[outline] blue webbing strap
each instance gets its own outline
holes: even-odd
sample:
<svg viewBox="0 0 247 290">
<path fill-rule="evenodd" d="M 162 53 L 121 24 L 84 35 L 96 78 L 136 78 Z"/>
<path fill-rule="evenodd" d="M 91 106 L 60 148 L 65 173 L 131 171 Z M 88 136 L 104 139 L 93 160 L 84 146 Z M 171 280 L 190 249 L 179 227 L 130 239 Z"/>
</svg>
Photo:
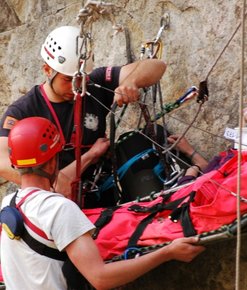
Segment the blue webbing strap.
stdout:
<svg viewBox="0 0 247 290">
<path fill-rule="evenodd" d="M 164 167 L 162 163 L 160 161 L 153 169 L 154 174 L 163 182 L 165 182 L 165 180 L 166 179 L 162 178 L 162 172 L 164 171 Z"/>
<path fill-rule="evenodd" d="M 140 159 L 144 156 L 155 151 L 153 148 L 148 148 L 150 149 L 145 150 L 138 154 L 134 156 L 122 165 L 117 171 L 118 177 L 119 175 L 119 180 L 121 180 L 131 166 Z M 102 185 L 100 188 L 100 192 L 106 191 L 114 185 L 114 178 L 111 174 Z"/>
</svg>

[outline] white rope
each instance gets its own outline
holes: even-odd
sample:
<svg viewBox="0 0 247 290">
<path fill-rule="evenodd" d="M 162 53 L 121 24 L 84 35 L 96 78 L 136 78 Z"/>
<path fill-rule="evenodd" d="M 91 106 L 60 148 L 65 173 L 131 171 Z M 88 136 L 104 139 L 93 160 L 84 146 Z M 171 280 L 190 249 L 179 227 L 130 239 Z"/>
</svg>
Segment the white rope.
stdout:
<svg viewBox="0 0 247 290">
<path fill-rule="evenodd" d="M 240 204 L 241 198 L 240 200 L 241 182 L 241 164 L 242 156 L 241 152 L 242 148 L 242 137 L 243 115 L 243 107 L 244 85 L 244 70 L 245 66 L 244 61 L 245 36 L 245 16 L 246 0 L 243 0 L 242 15 L 242 24 L 241 47 L 241 61 L 240 84 L 240 89 L 239 112 L 239 137 L 238 160 L 238 165 L 237 198 L 237 234 L 236 257 L 236 267 L 235 272 L 236 270 L 235 279 L 235 289 L 238 290 L 240 289 L 240 261 L 241 241 L 241 217 Z"/>
</svg>

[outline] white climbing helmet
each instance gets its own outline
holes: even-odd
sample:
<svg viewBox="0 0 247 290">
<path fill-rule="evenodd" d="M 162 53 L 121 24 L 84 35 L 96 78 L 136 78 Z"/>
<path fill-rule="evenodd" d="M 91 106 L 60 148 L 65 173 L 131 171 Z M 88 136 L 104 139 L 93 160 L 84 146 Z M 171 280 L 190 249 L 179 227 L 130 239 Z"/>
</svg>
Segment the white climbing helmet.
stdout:
<svg viewBox="0 0 247 290">
<path fill-rule="evenodd" d="M 78 69 L 79 56 L 77 52 L 82 42 L 82 38 L 78 37 L 80 33 L 79 28 L 72 26 L 63 26 L 58 28 L 57 28 L 50 33 L 47 37 L 41 49 L 41 55 L 44 60 L 51 68 L 57 72 L 64 74 L 64 75 L 73 76 Z"/>
</svg>

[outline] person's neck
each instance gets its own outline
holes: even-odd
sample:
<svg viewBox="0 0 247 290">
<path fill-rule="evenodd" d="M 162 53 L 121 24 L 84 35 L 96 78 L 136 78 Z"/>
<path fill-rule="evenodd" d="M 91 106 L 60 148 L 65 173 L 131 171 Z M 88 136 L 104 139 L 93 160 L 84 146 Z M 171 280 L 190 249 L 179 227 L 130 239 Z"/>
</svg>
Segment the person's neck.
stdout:
<svg viewBox="0 0 247 290">
<path fill-rule="evenodd" d="M 50 187 L 50 182 L 47 178 L 35 175 L 36 174 L 23 174 L 21 178 L 21 188 L 24 189 L 28 187 L 36 187 L 45 190 L 50 191 L 51 185 Z"/>
<path fill-rule="evenodd" d="M 62 100 L 61 99 L 58 95 L 57 95 L 49 84 L 50 83 L 46 82 L 43 84 L 43 88 L 47 97 L 49 100 L 50 101 L 56 103 L 60 103 L 64 101 Z"/>
</svg>

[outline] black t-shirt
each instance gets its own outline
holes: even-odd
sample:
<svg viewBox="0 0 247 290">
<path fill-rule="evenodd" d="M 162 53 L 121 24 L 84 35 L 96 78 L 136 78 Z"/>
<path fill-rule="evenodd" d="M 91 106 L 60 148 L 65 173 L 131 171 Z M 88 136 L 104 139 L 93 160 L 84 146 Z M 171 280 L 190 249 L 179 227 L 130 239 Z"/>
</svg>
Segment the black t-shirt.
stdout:
<svg viewBox="0 0 247 290">
<path fill-rule="evenodd" d="M 104 103 L 103 104 L 108 108 L 112 105 L 114 94 L 113 92 L 119 83 L 119 75 L 121 67 L 102 67 L 96 69 L 89 75 L 89 79 L 87 83 L 87 90 L 91 95 L 86 95 L 83 97 L 82 116 L 83 145 L 92 145 L 99 138 L 105 136 L 106 124 L 106 117 L 109 111 L 98 102 Z M 56 123 L 40 91 L 40 86 L 35 86 L 25 95 L 21 97 L 9 106 L 0 121 L 0 136 L 8 136 L 10 130 L 6 124 L 9 120 L 10 123 L 12 118 L 19 120 L 29 117 L 36 116 L 44 117 Z M 59 121 L 67 144 L 73 143 L 74 137 L 74 128 L 73 124 L 74 120 L 74 101 L 65 101 L 67 102 L 55 103 L 51 103 Z M 60 155 L 60 169 L 72 162 L 75 158 L 74 150 L 64 150 Z M 97 84 L 101 86 L 101 88 L 95 86 L 92 84 Z M 92 97 L 93 95 L 99 102 Z M 87 149 L 81 149 L 86 151 Z"/>
</svg>

